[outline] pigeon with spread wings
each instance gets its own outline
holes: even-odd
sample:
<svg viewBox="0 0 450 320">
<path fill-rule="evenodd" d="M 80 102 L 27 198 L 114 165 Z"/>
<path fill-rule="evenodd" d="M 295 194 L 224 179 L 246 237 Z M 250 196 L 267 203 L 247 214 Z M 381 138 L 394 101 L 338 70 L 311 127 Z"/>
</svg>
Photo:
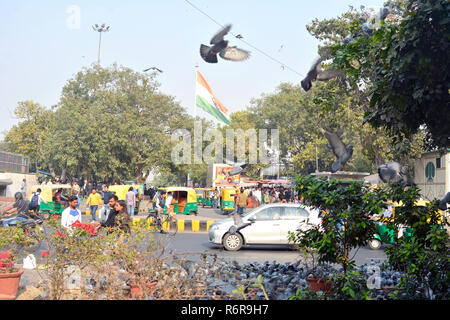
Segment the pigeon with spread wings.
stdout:
<svg viewBox="0 0 450 320">
<path fill-rule="evenodd" d="M 215 35 L 211 40 L 210 44 L 212 45 L 211 47 L 203 44 L 201 44 L 200 49 L 200 54 L 203 60 L 209 63 L 218 63 L 217 54 L 223 59 L 234 61 L 241 61 L 246 59 L 249 57 L 250 53 L 235 46 L 228 46 L 229 41 L 224 40 L 224 36 L 229 32 L 231 28 L 231 24 L 226 26 Z"/>
<path fill-rule="evenodd" d="M 412 180 L 408 174 L 407 169 L 399 163 L 395 161 L 391 161 L 379 166 L 378 167 L 378 173 L 381 180 L 385 183 L 401 184 L 410 185 L 412 184 Z"/>
<path fill-rule="evenodd" d="M 322 62 L 329 59 L 331 55 L 324 55 L 317 58 L 308 72 L 305 78 L 301 81 L 301 85 L 304 90 L 307 91 L 312 87 L 312 82 L 317 80 L 320 81 L 327 81 L 331 79 L 335 78 L 343 74 L 345 72 L 342 70 L 328 69 L 324 69 L 320 66 Z"/>
<path fill-rule="evenodd" d="M 321 131 L 327 139 L 337 159 L 331 166 L 331 172 L 336 172 L 341 169 L 350 158 L 353 153 L 353 146 L 346 147 L 337 134 L 328 132 L 322 128 L 320 128 Z"/>
<path fill-rule="evenodd" d="M 152 67 L 148 68 L 142 71 L 145 72 L 146 72 L 150 70 L 154 70 L 159 72 L 160 73 L 164 72 L 160 69 L 156 67 Z"/>
</svg>

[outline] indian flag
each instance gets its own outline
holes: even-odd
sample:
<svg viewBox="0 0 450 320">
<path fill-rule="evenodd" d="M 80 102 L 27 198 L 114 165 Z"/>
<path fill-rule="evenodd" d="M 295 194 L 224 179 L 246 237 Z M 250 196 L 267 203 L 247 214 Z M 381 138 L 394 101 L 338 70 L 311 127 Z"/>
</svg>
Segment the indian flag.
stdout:
<svg viewBox="0 0 450 320">
<path fill-rule="evenodd" d="M 213 116 L 219 121 L 223 122 L 228 125 L 230 122 L 230 118 L 227 113 L 228 113 L 228 109 L 219 101 L 213 93 L 210 87 L 201 74 L 197 70 L 196 91 L 196 105 Z"/>
</svg>

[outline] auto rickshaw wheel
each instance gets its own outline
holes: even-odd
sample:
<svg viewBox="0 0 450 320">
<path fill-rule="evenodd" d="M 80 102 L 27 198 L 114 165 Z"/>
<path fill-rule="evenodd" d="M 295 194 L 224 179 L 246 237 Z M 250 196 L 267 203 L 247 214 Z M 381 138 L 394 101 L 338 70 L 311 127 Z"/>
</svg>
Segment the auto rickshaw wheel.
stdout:
<svg viewBox="0 0 450 320">
<path fill-rule="evenodd" d="M 380 240 L 374 238 L 374 239 L 369 240 L 369 247 L 373 250 L 378 250 L 380 249 L 382 244 Z"/>
<path fill-rule="evenodd" d="M 50 213 L 47 211 L 43 211 L 41 214 L 41 216 L 43 220 L 48 220 L 50 217 Z"/>
</svg>

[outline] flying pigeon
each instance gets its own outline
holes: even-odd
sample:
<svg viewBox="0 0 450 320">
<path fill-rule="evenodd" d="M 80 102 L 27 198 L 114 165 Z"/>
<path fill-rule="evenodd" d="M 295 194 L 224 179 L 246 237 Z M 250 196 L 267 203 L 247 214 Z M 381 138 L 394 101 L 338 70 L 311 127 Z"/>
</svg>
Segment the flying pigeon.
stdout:
<svg viewBox="0 0 450 320">
<path fill-rule="evenodd" d="M 235 36 L 236 38 L 241 39 L 244 37 L 240 34 L 239 34 Z"/>
<path fill-rule="evenodd" d="M 317 80 L 322 81 L 326 81 L 337 77 L 343 74 L 344 72 L 343 70 L 327 69 L 323 69 L 321 66 L 321 62 L 330 58 L 330 55 L 325 55 L 323 56 L 319 56 L 313 64 L 306 76 L 301 82 L 301 85 L 304 90 L 307 91 L 312 87 L 312 82 Z"/>
<path fill-rule="evenodd" d="M 405 167 L 404 167 L 399 163 L 395 161 L 391 162 L 388 162 L 382 165 L 378 166 L 378 174 L 381 180 L 385 183 L 390 183 L 397 184 L 404 183 L 402 184 L 410 185 L 412 182 Z"/>
<path fill-rule="evenodd" d="M 250 53 L 235 46 L 228 46 L 228 41 L 224 40 L 224 36 L 229 32 L 231 28 L 231 24 L 226 26 L 214 36 L 211 40 L 210 44 L 214 46 L 211 47 L 203 44 L 201 44 L 200 49 L 200 54 L 204 61 L 211 63 L 218 63 L 217 54 L 219 54 L 222 59 L 234 61 L 240 61 L 244 60 L 248 58 Z"/>
<path fill-rule="evenodd" d="M 232 176 L 236 175 L 242 172 L 247 165 L 248 164 L 244 162 L 244 163 L 236 165 L 233 169 L 229 171 L 229 175 Z"/>
<path fill-rule="evenodd" d="M 336 172 L 342 168 L 352 155 L 353 151 L 353 146 L 346 147 L 337 134 L 328 132 L 322 128 L 320 128 L 321 131 L 327 139 L 337 159 L 331 166 L 331 172 Z"/>
<path fill-rule="evenodd" d="M 145 72 L 151 70 L 155 70 L 161 73 L 164 72 L 160 69 L 155 67 L 152 67 L 148 68 L 142 71 Z"/>
<path fill-rule="evenodd" d="M 448 192 L 441 201 L 440 200 L 439 206 L 438 208 L 443 211 L 447 210 L 447 204 L 450 204 L 450 192 Z"/>
</svg>

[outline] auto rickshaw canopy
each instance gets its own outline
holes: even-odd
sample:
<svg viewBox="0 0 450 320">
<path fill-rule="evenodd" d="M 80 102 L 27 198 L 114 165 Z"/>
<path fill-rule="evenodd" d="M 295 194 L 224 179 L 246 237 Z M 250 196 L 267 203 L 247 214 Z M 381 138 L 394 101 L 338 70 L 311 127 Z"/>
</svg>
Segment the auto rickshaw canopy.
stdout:
<svg viewBox="0 0 450 320">
<path fill-rule="evenodd" d="M 26 200 L 28 200 L 32 197 L 30 196 L 38 190 L 36 189 L 41 189 L 41 195 L 46 202 L 53 202 L 53 195 L 55 190 L 63 189 L 64 190 L 68 190 L 67 194 L 69 197 L 72 193 L 72 186 L 69 184 L 52 184 L 50 185 L 35 185 L 31 187 L 28 191 L 27 198 Z"/>
</svg>

